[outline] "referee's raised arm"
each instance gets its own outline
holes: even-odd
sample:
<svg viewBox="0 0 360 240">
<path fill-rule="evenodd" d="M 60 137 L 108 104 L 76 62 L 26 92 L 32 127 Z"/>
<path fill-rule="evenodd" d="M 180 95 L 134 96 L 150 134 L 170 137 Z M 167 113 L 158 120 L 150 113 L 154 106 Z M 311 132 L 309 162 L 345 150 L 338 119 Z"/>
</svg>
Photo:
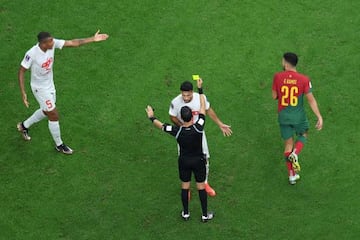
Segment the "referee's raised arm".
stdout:
<svg viewBox="0 0 360 240">
<path fill-rule="evenodd" d="M 153 122 L 154 126 L 160 129 L 162 129 L 163 125 L 163 123 L 157 119 L 154 115 L 154 111 L 152 107 L 149 105 L 148 105 L 145 110 L 146 110 L 148 118 Z"/>
</svg>

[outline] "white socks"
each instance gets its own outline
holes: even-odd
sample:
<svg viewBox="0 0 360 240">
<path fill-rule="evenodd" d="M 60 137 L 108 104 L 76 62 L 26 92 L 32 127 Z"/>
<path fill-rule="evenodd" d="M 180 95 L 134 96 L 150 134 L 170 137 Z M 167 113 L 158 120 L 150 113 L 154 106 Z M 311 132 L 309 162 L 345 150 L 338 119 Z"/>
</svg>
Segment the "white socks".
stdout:
<svg viewBox="0 0 360 240">
<path fill-rule="evenodd" d="M 45 118 L 47 116 L 43 113 L 42 109 L 39 109 L 35 111 L 28 119 L 23 122 L 24 127 L 27 128 L 31 127 L 32 124 L 33 126 L 33 124 L 38 122 Z"/>
<path fill-rule="evenodd" d="M 55 141 L 56 146 L 63 144 L 63 142 L 61 138 L 60 129 L 59 121 L 48 121 L 48 123 L 49 129 L 54 141 Z"/>
<path fill-rule="evenodd" d="M 48 121 L 48 123 L 49 129 L 54 141 L 55 141 L 56 146 L 63 144 L 63 142 L 61 138 L 60 128 L 59 121 Z M 38 109 L 26 120 L 23 123 L 24 127 L 27 128 L 31 127 L 34 124 L 44 119 L 46 116 L 42 110 L 43 109 Z"/>
</svg>

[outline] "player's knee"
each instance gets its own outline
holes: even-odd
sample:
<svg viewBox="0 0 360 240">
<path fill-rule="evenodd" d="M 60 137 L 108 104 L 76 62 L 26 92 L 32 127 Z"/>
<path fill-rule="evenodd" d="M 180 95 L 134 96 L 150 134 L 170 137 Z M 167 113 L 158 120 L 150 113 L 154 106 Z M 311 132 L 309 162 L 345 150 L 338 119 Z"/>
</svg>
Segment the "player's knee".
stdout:
<svg viewBox="0 0 360 240">
<path fill-rule="evenodd" d="M 47 115 L 49 120 L 52 121 L 58 121 L 59 119 L 59 115 L 57 110 L 55 108 L 54 110 L 47 112 L 46 111 L 46 115 Z"/>
<path fill-rule="evenodd" d="M 189 189 L 190 187 L 190 182 L 182 182 L 181 187 L 183 189 Z"/>
<path fill-rule="evenodd" d="M 197 182 L 196 185 L 198 190 L 202 190 L 205 189 L 205 182 Z"/>
</svg>

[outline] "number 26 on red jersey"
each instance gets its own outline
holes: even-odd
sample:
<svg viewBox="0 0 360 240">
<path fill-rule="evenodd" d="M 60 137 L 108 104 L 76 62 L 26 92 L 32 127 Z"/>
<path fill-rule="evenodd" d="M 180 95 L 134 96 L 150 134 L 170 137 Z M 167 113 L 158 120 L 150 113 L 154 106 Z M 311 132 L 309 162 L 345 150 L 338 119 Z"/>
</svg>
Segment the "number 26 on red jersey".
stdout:
<svg viewBox="0 0 360 240">
<path fill-rule="evenodd" d="M 298 96 L 299 90 L 297 86 L 287 86 L 285 85 L 281 87 L 281 91 L 282 95 L 281 100 L 281 105 L 285 107 L 290 105 L 291 106 L 297 106 L 298 104 Z"/>
</svg>

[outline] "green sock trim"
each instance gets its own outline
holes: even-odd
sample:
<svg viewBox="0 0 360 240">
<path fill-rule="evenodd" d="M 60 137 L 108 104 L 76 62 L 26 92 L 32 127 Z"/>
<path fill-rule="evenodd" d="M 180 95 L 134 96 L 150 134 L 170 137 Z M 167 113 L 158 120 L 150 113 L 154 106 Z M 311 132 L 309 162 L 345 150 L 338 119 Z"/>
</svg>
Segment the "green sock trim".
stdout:
<svg viewBox="0 0 360 240">
<path fill-rule="evenodd" d="M 301 135 L 299 136 L 298 136 L 296 141 L 299 141 L 303 143 L 304 144 L 305 144 L 307 139 L 305 139 L 307 138 L 302 135 Z"/>
</svg>

